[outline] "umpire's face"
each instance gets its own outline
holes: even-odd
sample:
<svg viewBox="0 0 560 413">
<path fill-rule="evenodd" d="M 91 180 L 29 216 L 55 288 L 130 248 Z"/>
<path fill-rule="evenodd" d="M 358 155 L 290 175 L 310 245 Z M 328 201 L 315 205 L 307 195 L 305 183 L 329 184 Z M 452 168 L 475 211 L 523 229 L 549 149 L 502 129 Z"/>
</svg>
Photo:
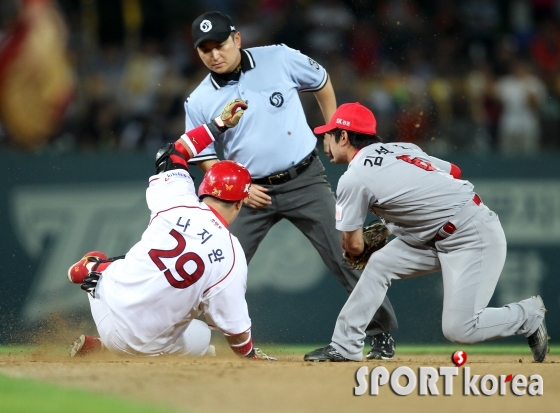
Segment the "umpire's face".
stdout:
<svg viewBox="0 0 560 413">
<path fill-rule="evenodd" d="M 241 54 L 240 50 L 241 46 L 241 37 L 239 32 L 236 32 L 233 36 L 229 36 L 225 41 L 221 42 L 210 40 L 203 42 L 197 49 L 199 55 L 203 63 L 212 71 L 219 74 L 225 74 L 233 72 L 239 65 L 241 61 Z"/>
</svg>

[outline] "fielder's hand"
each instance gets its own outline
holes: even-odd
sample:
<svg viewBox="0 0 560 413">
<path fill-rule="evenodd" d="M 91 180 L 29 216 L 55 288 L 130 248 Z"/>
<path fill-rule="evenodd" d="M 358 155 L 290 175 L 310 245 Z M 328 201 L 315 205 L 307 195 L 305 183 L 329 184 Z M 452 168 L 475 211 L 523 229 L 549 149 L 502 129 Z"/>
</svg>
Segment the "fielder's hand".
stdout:
<svg viewBox="0 0 560 413">
<path fill-rule="evenodd" d="M 387 244 L 388 238 L 391 234 L 387 227 L 382 222 L 376 222 L 367 226 L 363 229 L 364 251 L 360 254 L 356 256 L 352 256 L 345 252 L 343 254 L 343 260 L 354 269 L 359 270 L 363 270 L 372 254 Z"/>
<path fill-rule="evenodd" d="M 246 102 L 240 99 L 236 99 L 228 103 L 227 103 L 219 117 L 225 126 L 229 128 L 235 127 L 239 122 L 244 113 L 248 106 Z"/>
</svg>

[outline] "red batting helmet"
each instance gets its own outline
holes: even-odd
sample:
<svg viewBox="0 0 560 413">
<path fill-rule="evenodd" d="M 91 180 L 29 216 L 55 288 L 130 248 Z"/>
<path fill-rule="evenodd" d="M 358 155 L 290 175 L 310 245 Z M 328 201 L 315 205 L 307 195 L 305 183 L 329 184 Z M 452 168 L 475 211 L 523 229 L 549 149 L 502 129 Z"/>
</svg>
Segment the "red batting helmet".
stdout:
<svg viewBox="0 0 560 413">
<path fill-rule="evenodd" d="M 205 175 L 202 182 L 199 187 L 198 191 L 198 195 L 201 199 L 204 196 L 212 196 L 219 199 L 227 201 L 237 201 L 245 199 L 249 194 L 249 190 L 251 183 L 251 177 L 249 171 L 242 165 L 234 161 L 224 160 L 212 165 Z"/>
</svg>

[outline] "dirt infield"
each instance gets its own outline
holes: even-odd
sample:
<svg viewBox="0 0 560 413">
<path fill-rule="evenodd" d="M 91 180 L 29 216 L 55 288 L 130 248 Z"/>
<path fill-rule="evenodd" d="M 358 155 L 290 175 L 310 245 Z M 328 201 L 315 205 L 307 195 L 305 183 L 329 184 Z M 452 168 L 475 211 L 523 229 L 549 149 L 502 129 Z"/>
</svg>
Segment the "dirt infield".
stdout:
<svg viewBox="0 0 560 413">
<path fill-rule="evenodd" d="M 421 366 L 451 366 L 449 356 L 430 355 L 412 356 L 402 355 L 389 362 L 333 363 L 304 363 L 301 355 L 281 355 L 278 362 L 256 362 L 240 359 L 232 355 L 229 349 L 219 347 L 218 356 L 198 359 L 173 357 L 153 358 L 126 358 L 105 354 L 75 359 L 43 349 L 29 354 L 9 354 L 0 356 L 0 374 L 30 378 L 60 385 L 79 387 L 173 407 L 185 412 L 322 412 L 356 412 L 360 411 L 397 412 L 405 411 L 422 412 L 499 412 L 556 411 L 560 402 L 560 356 L 551 354 L 543 364 L 533 363 L 530 354 L 522 356 L 470 356 L 467 364 L 471 369 L 471 374 L 516 375 L 540 374 L 543 378 L 545 393 L 541 396 L 515 396 L 508 385 L 505 396 L 462 396 L 463 375 L 454 378 L 454 391 L 452 396 L 419 396 L 417 390 L 408 396 L 396 396 L 387 386 L 381 387 L 379 396 L 354 396 L 355 374 L 359 367 L 368 366 L 370 370 L 379 364 L 391 371 L 400 366 L 408 366 L 416 371 Z M 441 394 L 443 388 L 443 376 L 436 382 Z"/>
</svg>

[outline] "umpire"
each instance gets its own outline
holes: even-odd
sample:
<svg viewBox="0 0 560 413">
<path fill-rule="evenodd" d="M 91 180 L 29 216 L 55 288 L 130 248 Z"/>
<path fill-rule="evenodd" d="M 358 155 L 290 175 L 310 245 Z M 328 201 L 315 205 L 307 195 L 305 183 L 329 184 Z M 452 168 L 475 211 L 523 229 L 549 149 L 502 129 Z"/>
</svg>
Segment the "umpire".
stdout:
<svg viewBox="0 0 560 413">
<path fill-rule="evenodd" d="M 195 47 L 202 61 L 211 71 L 185 102 L 186 120 L 186 131 L 211 121 L 220 113 L 225 103 L 239 97 L 251 106 L 237 127 L 226 131 L 217 141 L 223 148 L 225 158 L 245 165 L 253 178 L 250 195 L 230 230 L 239 240 L 249 262 L 270 228 L 283 218 L 288 219 L 309 239 L 326 264 L 350 294 L 360 276 L 342 263 L 341 233 L 335 228 L 335 199 L 316 151 L 317 139 L 309 127 L 297 92 L 313 92 L 327 123 L 336 109 L 336 100 L 333 88 L 326 70 L 312 59 L 284 45 L 277 45 L 241 49 L 241 35 L 228 15 L 213 10 L 200 16 L 192 23 L 192 34 Z M 397 319 L 387 297 L 366 329 L 372 348 L 366 357 L 370 359 L 391 359 L 395 352 L 393 339 L 389 331 L 397 328 Z M 218 161 L 213 144 L 192 159 L 205 172 Z M 327 139 L 324 139 L 324 152 L 330 155 Z"/>
</svg>

